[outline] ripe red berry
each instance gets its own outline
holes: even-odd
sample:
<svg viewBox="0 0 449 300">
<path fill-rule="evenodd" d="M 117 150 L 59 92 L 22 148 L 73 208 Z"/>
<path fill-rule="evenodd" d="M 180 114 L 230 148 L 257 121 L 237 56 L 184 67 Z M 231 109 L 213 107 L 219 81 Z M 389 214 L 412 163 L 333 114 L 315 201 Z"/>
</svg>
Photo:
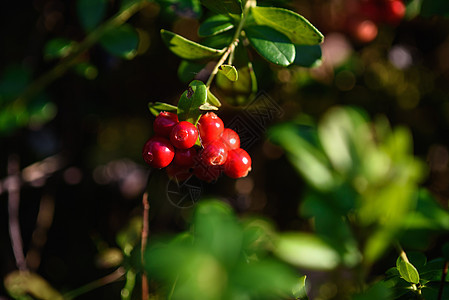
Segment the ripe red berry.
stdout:
<svg viewBox="0 0 449 300">
<path fill-rule="evenodd" d="M 203 163 L 201 165 L 201 163 L 194 167 L 194 173 L 197 178 L 203 181 L 210 182 L 211 182 L 217 179 L 221 174 L 222 168 L 224 167 L 220 166 L 214 166 L 206 165 Z"/>
<path fill-rule="evenodd" d="M 168 139 L 161 137 L 153 137 L 146 142 L 144 146 L 142 155 L 146 163 L 155 168 L 163 168 L 169 165 L 174 158 L 175 150 Z"/>
<path fill-rule="evenodd" d="M 200 158 L 203 163 L 209 166 L 214 166 L 223 165 L 226 161 L 228 153 L 228 151 L 227 146 L 220 140 L 218 139 L 206 145 L 204 149 L 200 152 Z"/>
<path fill-rule="evenodd" d="M 172 129 L 178 122 L 178 118 L 176 114 L 170 112 L 162 111 L 156 118 L 153 124 L 154 133 L 157 135 L 161 136 L 166 137 L 168 138 L 170 134 Z"/>
<path fill-rule="evenodd" d="M 198 137 L 198 132 L 196 127 L 192 123 L 185 121 L 181 121 L 173 127 L 170 136 L 170 141 L 176 148 L 181 149 L 186 149 L 191 148 L 195 144 Z"/>
<path fill-rule="evenodd" d="M 217 139 L 223 133 L 224 127 L 223 121 L 213 112 L 208 112 L 201 116 L 198 122 L 198 129 L 202 144 L 205 145 Z"/>
<path fill-rule="evenodd" d="M 174 163 L 179 166 L 188 167 L 186 168 L 191 167 L 194 165 L 197 154 L 197 150 L 195 148 L 191 147 L 192 148 L 184 149 L 176 149 L 174 159 Z"/>
<path fill-rule="evenodd" d="M 386 2 L 386 5 L 384 14 L 385 18 L 385 21 L 390 24 L 395 25 L 401 21 L 404 16 L 406 11 L 406 7 L 404 3 L 400 0 L 390 0 Z"/>
<path fill-rule="evenodd" d="M 248 153 L 244 149 L 238 148 L 239 149 L 230 150 L 228 154 L 228 158 L 224 166 L 224 173 L 228 176 L 232 178 L 238 178 L 245 177 L 251 169 L 251 159 Z"/>
<path fill-rule="evenodd" d="M 240 148 L 240 139 L 238 134 L 233 130 L 229 128 L 225 128 L 221 136 L 221 139 L 225 144 L 228 148 L 229 150 L 234 149 Z"/>
</svg>

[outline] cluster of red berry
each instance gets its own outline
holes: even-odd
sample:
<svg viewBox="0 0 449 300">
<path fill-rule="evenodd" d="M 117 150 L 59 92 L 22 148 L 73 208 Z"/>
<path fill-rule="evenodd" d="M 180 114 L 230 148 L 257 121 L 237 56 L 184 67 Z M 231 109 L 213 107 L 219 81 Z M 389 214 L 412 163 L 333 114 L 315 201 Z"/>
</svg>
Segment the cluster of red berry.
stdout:
<svg viewBox="0 0 449 300">
<path fill-rule="evenodd" d="M 225 128 L 222 120 L 214 112 L 209 112 L 201 116 L 196 126 L 186 121 L 179 121 L 176 114 L 168 112 L 161 112 L 156 118 L 153 125 L 155 135 L 146 142 L 143 149 L 143 159 L 153 168 L 166 168 L 167 173 L 171 178 L 175 178 L 179 181 L 185 180 L 193 174 L 200 179 L 209 182 L 218 178 L 222 172 L 232 178 L 238 178 L 246 176 L 251 169 L 251 159 L 248 153 L 240 147 L 240 137 L 233 129 Z M 195 146 L 199 136 L 202 147 Z"/>
</svg>

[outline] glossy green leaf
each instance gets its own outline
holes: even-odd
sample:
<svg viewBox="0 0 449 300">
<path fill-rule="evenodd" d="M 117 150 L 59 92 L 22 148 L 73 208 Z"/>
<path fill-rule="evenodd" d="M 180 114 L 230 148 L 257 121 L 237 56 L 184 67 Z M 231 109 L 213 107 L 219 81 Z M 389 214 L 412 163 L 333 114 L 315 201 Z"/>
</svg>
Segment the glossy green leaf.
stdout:
<svg viewBox="0 0 449 300">
<path fill-rule="evenodd" d="M 211 105 L 218 107 L 221 107 L 221 103 L 217 97 L 209 90 L 207 92 L 207 102 Z"/>
<path fill-rule="evenodd" d="M 104 17 L 106 12 L 107 6 L 107 0 L 78 0 L 77 5 L 77 10 L 81 24 L 85 30 L 90 31 L 100 24 Z"/>
<path fill-rule="evenodd" d="M 136 54 L 137 49 L 139 41 L 138 32 L 130 25 L 126 23 L 116 28 L 114 28 L 108 31 L 102 36 L 100 40 L 100 44 L 109 52 L 114 55 L 129 59 L 133 58 Z"/>
<path fill-rule="evenodd" d="M 229 30 L 235 27 L 234 26 L 234 25 L 228 17 L 224 15 L 218 14 L 220 15 L 215 15 L 209 18 L 202 22 L 198 30 L 198 35 L 202 37 L 210 36 L 218 34 Z"/>
<path fill-rule="evenodd" d="M 28 293 L 38 299 L 47 300 L 63 300 L 63 296 L 56 290 L 43 278 L 39 275 L 31 272 L 23 271 L 14 271 L 6 276 L 4 280 L 4 285 L 9 294 L 14 298 L 19 299 L 24 299 Z"/>
<path fill-rule="evenodd" d="M 288 66 L 294 62 L 295 54 L 295 47 L 285 35 L 267 26 L 252 25 L 246 28 L 245 32 L 251 44 L 262 57 L 275 64 L 283 66 Z"/>
<path fill-rule="evenodd" d="M 188 88 L 181 96 L 178 105 L 177 114 L 178 112 L 178 119 L 181 121 L 187 121 L 195 125 L 203 112 L 199 111 L 201 106 L 206 103 L 207 99 L 207 90 L 206 86 L 202 81 L 195 80 L 190 83 Z"/>
<path fill-rule="evenodd" d="M 296 266 L 309 269 L 326 270 L 330 270 L 335 268 L 340 262 L 339 254 L 331 247 L 317 236 L 315 235 L 304 233 L 287 233 L 280 236 L 274 251 L 279 257 Z"/>
<path fill-rule="evenodd" d="M 309 21 L 300 15 L 292 11 L 286 9 L 274 7 L 258 7 L 260 6 L 251 8 L 252 14 L 257 24 L 269 26 L 286 35 L 294 44 L 303 45 L 315 45 L 321 43 L 324 37 Z"/>
<path fill-rule="evenodd" d="M 148 105 L 148 107 L 150 111 L 154 116 L 158 116 L 161 111 L 177 111 L 178 108 L 175 106 L 170 104 L 159 102 L 149 102 Z"/>
<path fill-rule="evenodd" d="M 397 264 L 397 268 L 399 272 L 401 277 L 408 282 L 416 284 L 420 283 L 419 282 L 420 278 L 419 274 L 417 270 L 410 262 L 406 261 L 403 260 L 399 258 Z"/>
<path fill-rule="evenodd" d="M 44 48 L 44 57 L 47 59 L 51 59 L 64 57 L 68 55 L 76 44 L 77 43 L 73 41 L 68 39 L 62 38 L 56 38 L 47 42 L 47 43 Z"/>
<path fill-rule="evenodd" d="M 302 299 L 307 298 L 306 289 L 306 274 L 298 279 L 298 283 L 294 286 L 292 290 L 292 294 L 294 295 L 295 299 Z"/>
<path fill-rule="evenodd" d="M 295 51 L 296 53 L 294 63 L 296 65 L 306 67 L 315 67 L 320 65 L 322 61 L 322 53 L 320 45 L 295 45 Z"/>
<path fill-rule="evenodd" d="M 241 15 L 242 11 L 242 4 L 240 0 L 201 0 L 201 3 L 206 7 L 212 11 L 218 14 L 228 15 L 233 17 L 235 18 Z"/>
<path fill-rule="evenodd" d="M 205 64 L 193 62 L 194 61 L 182 60 L 178 68 L 178 78 L 184 83 L 188 83 L 192 81 L 195 77 L 205 66 Z"/>
<path fill-rule="evenodd" d="M 171 51 L 178 56 L 184 59 L 191 60 L 195 60 L 211 58 L 217 57 L 223 54 L 226 49 L 216 49 L 204 46 L 195 42 L 189 40 L 179 35 L 169 31 L 165 30 L 161 30 L 161 35 L 163 40 Z"/>
<path fill-rule="evenodd" d="M 226 76 L 229 80 L 233 81 L 237 81 L 238 79 L 238 73 L 235 67 L 231 65 L 221 65 L 219 68 L 219 72 Z"/>
</svg>

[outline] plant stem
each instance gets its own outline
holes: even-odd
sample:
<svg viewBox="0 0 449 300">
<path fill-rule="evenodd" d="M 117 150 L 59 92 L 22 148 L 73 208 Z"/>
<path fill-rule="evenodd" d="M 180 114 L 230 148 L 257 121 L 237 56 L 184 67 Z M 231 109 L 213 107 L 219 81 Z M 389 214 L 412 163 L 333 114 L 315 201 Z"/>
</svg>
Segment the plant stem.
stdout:
<svg viewBox="0 0 449 300">
<path fill-rule="evenodd" d="M 442 275 L 439 290 L 437 300 L 441 300 L 443 295 L 443 291 L 446 280 L 446 277 L 448 273 L 449 263 L 448 261 L 445 261 L 444 263 Z"/>
<path fill-rule="evenodd" d="M 403 260 L 408 263 L 410 263 L 409 259 L 408 258 L 405 251 L 404 251 L 402 247 L 399 243 L 400 242 L 396 242 L 395 245 L 396 248 L 399 254 L 402 259 Z"/>
<path fill-rule="evenodd" d="M 102 278 L 98 279 L 83 286 L 67 293 L 62 297 L 67 300 L 76 298 L 77 297 L 90 291 L 100 287 L 116 281 L 122 277 L 126 272 L 124 268 L 120 267 L 117 269 L 112 273 Z"/>
<path fill-rule="evenodd" d="M 148 281 L 144 266 L 145 261 L 144 256 L 146 248 L 149 232 L 149 223 L 148 225 L 149 217 L 149 211 L 150 207 L 148 199 L 148 192 L 145 192 L 142 197 L 143 209 L 143 222 L 141 238 L 141 262 L 143 267 L 142 272 L 142 299 L 145 300 L 149 299 L 149 294 Z"/>
<path fill-rule="evenodd" d="M 22 92 L 16 100 L 17 105 L 25 105 L 27 101 L 28 101 L 41 92 L 51 83 L 64 74 L 68 70 L 78 62 L 82 54 L 96 43 L 107 31 L 124 23 L 132 16 L 146 6 L 148 2 L 146 0 L 142 0 L 129 6 L 129 7 L 118 13 L 110 19 L 102 24 L 94 30 L 65 57 L 53 68 L 36 79 Z"/>
<path fill-rule="evenodd" d="M 254 0 L 248 0 L 246 3 L 242 13 L 242 16 L 233 37 L 231 41 L 231 42 L 222 56 L 215 66 L 210 75 L 206 83 L 206 87 L 209 88 L 215 76 L 218 72 L 219 68 L 226 60 L 231 53 L 232 53 L 239 42 L 239 38 L 246 20 L 249 10 L 251 7 L 256 5 L 256 1 Z M 230 63 L 232 62 L 231 60 Z"/>
</svg>

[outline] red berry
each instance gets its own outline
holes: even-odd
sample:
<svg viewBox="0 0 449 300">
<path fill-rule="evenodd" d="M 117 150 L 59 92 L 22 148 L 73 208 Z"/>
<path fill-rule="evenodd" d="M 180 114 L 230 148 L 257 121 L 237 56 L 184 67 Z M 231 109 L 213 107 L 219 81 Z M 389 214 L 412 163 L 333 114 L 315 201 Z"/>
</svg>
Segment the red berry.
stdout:
<svg viewBox="0 0 449 300">
<path fill-rule="evenodd" d="M 223 121 L 213 112 L 208 112 L 202 115 L 198 122 L 198 129 L 202 144 L 205 145 L 217 139 L 223 133 L 224 127 Z"/>
<path fill-rule="evenodd" d="M 190 168 L 171 163 L 166 169 L 167 175 L 168 175 L 170 179 L 180 182 L 187 180 L 193 174 Z"/>
<path fill-rule="evenodd" d="M 223 165 L 226 161 L 228 153 L 228 151 L 227 146 L 220 140 L 218 139 L 206 145 L 204 149 L 200 152 L 200 158 L 203 163 L 210 166 L 214 166 Z"/>
<path fill-rule="evenodd" d="M 173 127 L 170 136 L 170 141 L 176 148 L 181 149 L 186 149 L 191 148 L 195 144 L 198 137 L 198 132 L 196 127 L 192 123 L 185 121 L 181 121 Z"/>
<path fill-rule="evenodd" d="M 166 137 L 168 138 L 170 134 L 172 129 L 178 122 L 178 118 L 176 114 L 174 113 L 162 111 L 156 118 L 153 124 L 154 133 L 157 135 L 161 136 Z"/>
<path fill-rule="evenodd" d="M 212 166 L 199 163 L 194 169 L 194 173 L 197 178 L 203 181 L 210 182 L 211 182 L 217 179 L 221 175 L 222 167 L 223 166 Z"/>
<path fill-rule="evenodd" d="M 233 130 L 229 128 L 225 128 L 221 136 L 221 139 L 230 150 L 240 148 L 240 139 L 238 134 Z"/>
<path fill-rule="evenodd" d="M 153 137 L 146 142 L 143 149 L 143 158 L 147 164 L 148 164 L 152 167 L 157 168 L 163 168 L 169 165 L 173 159 L 175 152 L 174 147 L 170 143 L 168 139 L 161 137 Z"/>
<path fill-rule="evenodd" d="M 176 149 L 174 159 L 174 163 L 179 166 L 188 167 L 193 167 L 196 158 L 197 152 L 196 148 L 191 147 L 193 148 L 183 149 Z"/>
<path fill-rule="evenodd" d="M 248 153 L 244 149 L 238 148 L 239 149 L 230 150 L 228 154 L 228 158 L 224 166 L 224 173 L 228 176 L 232 178 L 238 178 L 245 177 L 251 169 L 251 159 Z"/>
<path fill-rule="evenodd" d="M 406 11 L 406 8 L 404 4 L 401 0 L 390 0 L 386 2 L 385 15 L 385 21 L 393 25 L 397 25 L 404 16 Z"/>
</svg>

